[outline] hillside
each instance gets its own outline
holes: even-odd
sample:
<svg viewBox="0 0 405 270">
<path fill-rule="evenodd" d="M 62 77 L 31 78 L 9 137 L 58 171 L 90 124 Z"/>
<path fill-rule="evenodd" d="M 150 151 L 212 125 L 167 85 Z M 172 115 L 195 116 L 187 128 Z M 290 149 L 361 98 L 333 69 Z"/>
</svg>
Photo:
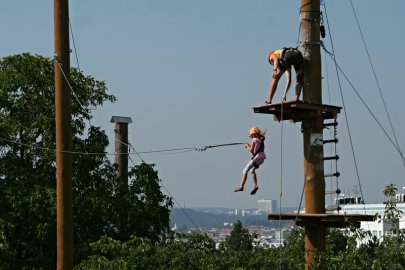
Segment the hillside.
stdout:
<svg viewBox="0 0 405 270">
<path fill-rule="evenodd" d="M 195 228 L 197 226 L 200 228 L 223 228 L 225 223 L 233 223 L 240 220 L 244 226 L 255 226 L 276 227 L 280 226 L 278 221 L 271 221 L 267 220 L 267 216 L 265 214 L 261 215 L 244 216 L 238 215 L 233 215 L 227 214 L 227 209 L 222 208 L 221 210 L 215 209 L 209 209 L 211 210 L 203 209 L 185 209 L 173 208 L 171 211 L 170 220 L 172 226 L 176 226 L 179 230 L 187 230 L 191 228 Z"/>
</svg>

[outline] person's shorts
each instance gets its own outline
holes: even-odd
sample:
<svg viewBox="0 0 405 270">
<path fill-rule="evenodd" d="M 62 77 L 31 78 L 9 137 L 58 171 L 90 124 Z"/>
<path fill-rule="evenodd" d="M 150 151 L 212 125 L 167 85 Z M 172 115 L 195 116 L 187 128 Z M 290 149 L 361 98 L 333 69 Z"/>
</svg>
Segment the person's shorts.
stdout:
<svg viewBox="0 0 405 270">
<path fill-rule="evenodd" d="M 280 62 L 279 66 L 280 70 L 285 71 L 291 66 L 294 66 L 295 71 L 297 72 L 302 68 L 303 62 L 303 57 L 300 51 L 296 49 L 286 49 L 284 53 L 283 59 L 280 60 Z"/>
<path fill-rule="evenodd" d="M 246 166 L 243 171 L 244 174 L 247 174 L 250 170 L 252 174 L 255 170 L 259 168 L 261 164 L 262 165 L 264 161 L 264 159 L 255 160 L 253 159 L 251 160 L 250 160 L 248 164 Z"/>
</svg>

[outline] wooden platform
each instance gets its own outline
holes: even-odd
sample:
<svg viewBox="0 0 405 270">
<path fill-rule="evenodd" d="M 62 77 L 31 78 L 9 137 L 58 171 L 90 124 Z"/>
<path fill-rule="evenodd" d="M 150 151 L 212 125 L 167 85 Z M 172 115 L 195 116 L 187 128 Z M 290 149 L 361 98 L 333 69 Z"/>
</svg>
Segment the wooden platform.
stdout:
<svg viewBox="0 0 405 270">
<path fill-rule="evenodd" d="M 275 120 L 277 121 L 288 120 L 292 122 L 300 122 L 306 119 L 316 117 L 320 114 L 324 119 L 332 119 L 336 118 L 337 114 L 340 113 L 341 107 L 329 105 L 321 104 L 314 104 L 301 101 L 287 101 L 287 102 L 271 104 L 266 104 L 253 107 L 254 113 L 273 114 Z"/>
<path fill-rule="evenodd" d="M 279 214 L 273 213 L 268 215 L 268 220 L 292 220 L 299 226 L 321 226 L 337 228 L 344 228 L 351 224 L 359 229 L 361 221 L 374 221 L 374 215 L 359 215 L 351 214 L 353 215 L 335 214 L 322 214 L 290 213 L 283 213 Z"/>
</svg>

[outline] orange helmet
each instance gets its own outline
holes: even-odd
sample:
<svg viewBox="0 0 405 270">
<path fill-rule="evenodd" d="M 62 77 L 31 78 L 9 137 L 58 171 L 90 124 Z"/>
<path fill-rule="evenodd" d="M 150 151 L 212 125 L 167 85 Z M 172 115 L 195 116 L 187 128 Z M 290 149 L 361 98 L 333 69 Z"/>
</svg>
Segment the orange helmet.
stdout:
<svg viewBox="0 0 405 270">
<path fill-rule="evenodd" d="M 254 134 L 260 134 L 261 133 L 260 129 L 256 127 L 251 127 L 253 128 L 250 128 L 249 132 L 249 136 L 253 135 Z"/>
<path fill-rule="evenodd" d="M 270 52 L 268 58 L 269 63 L 272 64 L 273 64 L 273 61 L 271 60 L 271 56 L 275 51 L 274 50 Z"/>
</svg>

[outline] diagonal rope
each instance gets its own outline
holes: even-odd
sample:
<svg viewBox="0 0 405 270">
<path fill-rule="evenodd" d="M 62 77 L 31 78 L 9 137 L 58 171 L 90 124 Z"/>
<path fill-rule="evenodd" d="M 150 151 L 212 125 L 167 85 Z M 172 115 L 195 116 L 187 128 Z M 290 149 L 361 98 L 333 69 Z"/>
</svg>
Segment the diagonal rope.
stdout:
<svg viewBox="0 0 405 270">
<path fill-rule="evenodd" d="M 71 35 L 74 48 L 75 55 L 78 68 L 80 71 L 80 66 L 79 62 L 78 55 L 76 47 L 75 39 L 74 38 L 73 29 L 72 27 L 70 17 L 69 19 L 69 26 Z"/>
<path fill-rule="evenodd" d="M 364 100 L 358 92 L 347 76 L 340 67 L 334 59 L 334 61 L 336 66 L 340 72 L 344 77 L 351 87 L 363 104 L 366 108 L 367 110 L 376 122 L 387 138 L 391 143 L 395 149 L 400 155 L 403 160 L 405 159 L 402 152 L 401 151 L 396 145 L 395 143 L 384 128 L 378 119 L 375 115 L 371 110 Z M 328 53 L 333 60 L 333 55 L 324 48 Z"/>
<path fill-rule="evenodd" d="M 350 0 L 350 1 L 352 8 L 357 24 L 362 40 L 369 61 L 375 81 L 376 81 L 377 87 L 379 91 L 380 96 L 383 103 L 387 118 L 388 118 L 389 123 L 395 142 L 397 147 L 402 154 L 399 143 L 397 139 L 395 130 L 391 120 L 390 114 L 389 114 L 387 106 L 382 92 L 379 81 L 377 77 L 371 57 L 367 47 L 363 33 L 361 29 L 359 21 L 352 0 Z M 405 159 L 402 159 L 402 161 L 405 168 Z"/>
<path fill-rule="evenodd" d="M 363 203 L 363 205 L 365 201 L 363 192 L 358 168 L 357 161 L 354 149 L 352 137 L 349 123 L 347 110 L 345 104 L 342 87 L 338 70 L 338 67 L 334 51 L 333 41 L 331 33 L 330 26 L 327 14 L 326 4 L 324 3 L 324 7 L 326 20 L 327 22 L 329 35 L 333 54 L 327 51 L 322 41 L 320 44 L 321 46 L 325 51 L 332 59 L 335 64 L 335 68 L 339 87 L 340 95 L 343 107 L 346 125 L 348 131 L 349 139 L 350 144 L 352 153 L 353 160 L 355 167 L 356 175 Z M 364 211 L 365 209 L 365 204 L 364 206 Z"/>
<path fill-rule="evenodd" d="M 81 103 L 72 86 L 59 61 L 59 59 L 57 55 L 55 54 L 54 58 L 54 62 L 55 60 L 57 64 L 60 69 L 61 72 L 73 95 L 77 102 L 79 103 L 80 107 L 84 109 L 85 108 L 82 103 Z M 89 117 L 88 121 L 90 126 L 92 126 L 90 119 Z"/>
<path fill-rule="evenodd" d="M 328 68 L 327 53 L 324 53 L 324 57 L 326 77 L 329 104 L 331 104 L 331 99 L 332 97 L 330 89 L 329 74 Z M 337 152 L 337 145 L 335 142 L 334 146 L 334 150 L 332 146 L 330 149 L 331 157 L 333 154 L 333 149 L 336 156 Z M 336 187 L 336 191 L 340 190 L 339 189 L 339 177 L 335 175 Z M 339 211 L 339 193 L 336 193 L 336 199 L 338 206 L 338 213 Z M 335 160 L 335 171 L 338 172 L 338 160 Z M 321 6 L 324 6 L 325 13 L 326 19 L 327 17 L 326 8 L 324 5 L 324 1 L 321 1 Z M 331 173 L 333 170 L 333 162 L 330 163 L 330 167 Z M 336 139 L 336 125 L 334 128 L 334 139 Z M 332 180 L 331 182 L 330 180 L 331 191 L 333 187 L 333 185 Z M 332 131 L 330 129 L 329 132 L 330 136 L 332 135 Z M 332 195 L 330 198 L 331 199 L 330 203 L 332 204 L 333 203 L 332 199 Z M 330 29 L 329 31 L 329 35 L 331 35 Z M 329 24 L 327 21 L 328 27 L 329 30 Z M 335 121 L 336 123 L 336 119 L 335 117 Z"/>
<path fill-rule="evenodd" d="M 162 186 L 173 200 L 177 205 L 183 213 L 190 221 L 196 228 L 199 232 L 201 232 L 200 228 L 196 224 L 193 219 L 189 216 L 185 210 L 178 202 L 163 183 L 163 181 L 161 181 L 161 184 Z M 117 139 L 115 139 L 119 142 L 133 149 L 133 151 L 135 151 L 140 159 L 141 159 L 143 163 L 147 164 L 143 159 L 138 152 L 136 152 L 134 147 L 133 147 L 129 141 L 128 144 L 127 144 Z M 129 154 L 128 156 L 134 167 L 136 165 L 130 156 Z"/>
</svg>

